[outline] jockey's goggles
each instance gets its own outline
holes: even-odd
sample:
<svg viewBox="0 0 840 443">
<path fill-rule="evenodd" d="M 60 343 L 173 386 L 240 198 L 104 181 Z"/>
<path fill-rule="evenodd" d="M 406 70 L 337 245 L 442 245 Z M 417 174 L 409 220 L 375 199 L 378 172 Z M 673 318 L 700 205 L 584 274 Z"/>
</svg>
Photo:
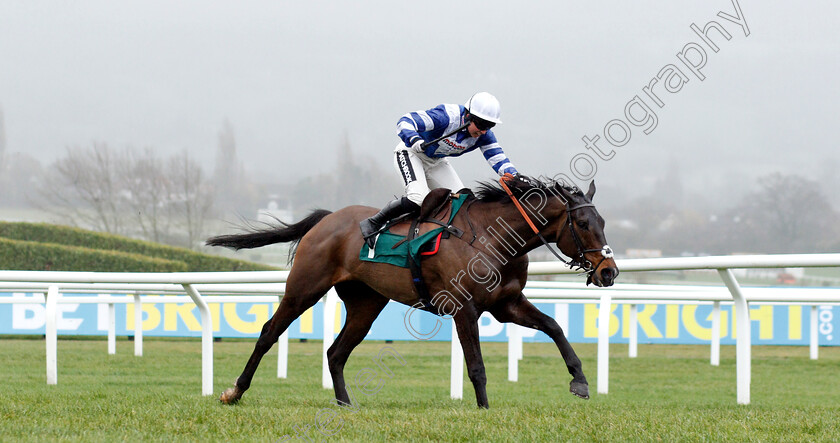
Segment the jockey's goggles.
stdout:
<svg viewBox="0 0 840 443">
<path fill-rule="evenodd" d="M 495 126 L 495 123 L 484 120 L 474 116 L 473 115 L 472 120 L 478 130 L 484 131 L 488 130 Z"/>
</svg>

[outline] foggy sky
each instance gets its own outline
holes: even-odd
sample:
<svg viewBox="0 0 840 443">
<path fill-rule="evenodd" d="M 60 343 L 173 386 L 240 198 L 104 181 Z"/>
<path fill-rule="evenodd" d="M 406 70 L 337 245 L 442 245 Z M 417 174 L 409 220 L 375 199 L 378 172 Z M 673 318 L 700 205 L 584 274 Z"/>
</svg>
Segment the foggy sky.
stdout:
<svg viewBox="0 0 840 443">
<path fill-rule="evenodd" d="M 776 170 L 817 178 L 832 176 L 839 155 L 835 135 L 840 105 L 839 5 L 829 1 L 739 1 L 751 35 L 716 13 L 735 14 L 731 1 L 450 2 L 324 1 L 295 2 L 111 1 L 54 2 L 1 0 L 0 7 L 0 102 L 5 118 L 8 152 L 28 152 L 46 164 L 63 154 L 66 147 L 100 141 L 116 146 L 153 147 L 162 154 L 186 149 L 210 168 L 215 156 L 218 134 L 227 119 L 235 130 L 238 154 L 245 168 L 261 177 L 299 177 L 331 170 L 346 132 L 354 151 L 368 155 L 399 182 L 390 165 L 397 119 L 404 113 L 445 103 L 463 103 L 473 92 L 488 90 L 501 100 L 503 123 L 494 132 L 518 170 L 529 175 L 569 173 L 569 161 L 575 154 L 588 152 L 580 137 L 602 135 L 605 124 L 624 115 L 624 107 L 667 64 L 679 64 L 676 54 L 689 42 L 703 43 L 688 26 L 717 20 L 733 37 L 728 41 L 713 33 L 720 52 L 709 51 L 703 82 L 692 75 L 679 93 L 663 94 L 664 108 L 654 108 L 659 124 L 649 135 L 634 126 L 630 142 L 616 150 L 613 159 L 599 162 L 596 180 L 601 188 L 630 195 L 648 191 L 676 163 L 689 187 L 720 196 L 745 190 L 722 188 L 724 182 L 749 186 L 751 177 Z M 452 160 L 465 182 L 494 176 L 478 152 Z"/>
</svg>

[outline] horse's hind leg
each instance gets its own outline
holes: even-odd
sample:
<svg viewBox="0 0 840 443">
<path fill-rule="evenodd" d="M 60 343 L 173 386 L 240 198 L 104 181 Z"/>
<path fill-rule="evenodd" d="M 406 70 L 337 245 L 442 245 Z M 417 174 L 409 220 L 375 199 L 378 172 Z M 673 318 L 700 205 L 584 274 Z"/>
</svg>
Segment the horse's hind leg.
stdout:
<svg viewBox="0 0 840 443">
<path fill-rule="evenodd" d="M 361 282 L 347 282 L 336 285 L 336 289 L 345 306 L 347 313 L 345 324 L 334 343 L 327 351 L 328 364 L 334 387 L 336 399 L 339 404 L 351 404 L 351 400 L 347 392 L 343 372 L 345 364 L 354 348 L 365 338 L 373 322 L 388 303 L 388 299 Z"/>
<path fill-rule="evenodd" d="M 519 296 L 504 304 L 493 308 L 489 311 L 501 322 L 512 322 L 522 326 L 539 330 L 547 334 L 554 341 L 560 352 L 573 379 L 570 383 L 570 392 L 577 396 L 585 399 L 589 399 L 589 392 L 588 383 L 582 369 L 581 362 L 556 321 L 540 311 L 524 297 L 521 293 Z"/>
<path fill-rule="evenodd" d="M 286 284 L 286 293 L 282 299 L 278 308 L 273 316 L 263 327 L 254 349 L 242 373 L 237 379 L 234 387 L 226 390 L 220 395 L 220 402 L 228 404 L 236 403 L 250 386 L 254 374 L 262 358 L 277 341 L 280 335 L 288 328 L 291 323 L 319 300 L 330 289 L 330 284 L 326 278 L 321 278 L 322 281 L 305 281 L 292 271 Z"/>
</svg>

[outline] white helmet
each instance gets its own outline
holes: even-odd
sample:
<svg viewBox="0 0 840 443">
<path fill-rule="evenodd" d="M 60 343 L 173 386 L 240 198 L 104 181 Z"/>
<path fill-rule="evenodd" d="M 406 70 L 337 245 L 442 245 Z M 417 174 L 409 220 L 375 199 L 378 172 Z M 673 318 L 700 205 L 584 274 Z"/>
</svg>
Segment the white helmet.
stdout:
<svg viewBox="0 0 840 443">
<path fill-rule="evenodd" d="M 478 92 L 471 97 L 465 104 L 465 108 L 473 115 L 483 120 L 497 124 L 502 123 L 500 119 L 500 105 L 495 96 L 487 92 Z"/>
</svg>

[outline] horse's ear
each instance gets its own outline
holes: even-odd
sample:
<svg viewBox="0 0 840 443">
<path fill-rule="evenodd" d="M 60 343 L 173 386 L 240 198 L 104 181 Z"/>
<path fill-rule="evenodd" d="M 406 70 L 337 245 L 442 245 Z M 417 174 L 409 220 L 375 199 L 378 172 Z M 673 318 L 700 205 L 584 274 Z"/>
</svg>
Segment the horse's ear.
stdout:
<svg viewBox="0 0 840 443">
<path fill-rule="evenodd" d="M 596 189 L 595 184 L 594 179 L 590 184 L 589 188 L 586 194 L 586 197 L 591 201 L 596 191 Z"/>
</svg>

